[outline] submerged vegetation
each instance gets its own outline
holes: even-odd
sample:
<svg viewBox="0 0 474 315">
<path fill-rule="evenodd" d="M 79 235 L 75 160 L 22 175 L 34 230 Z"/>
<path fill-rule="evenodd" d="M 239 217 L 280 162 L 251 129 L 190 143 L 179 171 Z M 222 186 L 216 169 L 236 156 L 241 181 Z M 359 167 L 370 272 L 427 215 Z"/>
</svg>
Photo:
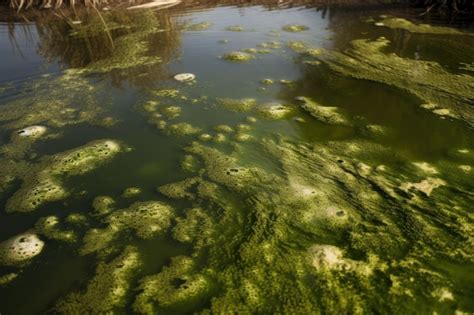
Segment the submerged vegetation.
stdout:
<svg viewBox="0 0 474 315">
<path fill-rule="evenodd" d="M 166 313 L 232 314 L 405 313 L 433 314 L 473 312 L 472 290 L 474 258 L 473 174 L 474 160 L 474 81 L 468 61 L 453 54 L 450 66 L 420 49 L 414 55 L 396 49 L 397 36 L 413 36 L 416 45 L 429 45 L 439 37 L 473 41 L 471 33 L 444 26 L 428 26 L 392 16 L 358 17 L 340 45 L 340 38 L 313 23 L 314 11 L 288 10 L 288 23 L 274 22 L 272 11 L 255 11 L 270 19 L 273 32 L 259 30 L 260 22 L 247 26 L 248 17 L 238 10 L 229 9 L 244 26 L 221 21 L 201 21 L 204 12 L 193 13 L 196 19 L 148 10 L 133 13 L 111 12 L 102 16 L 107 25 L 98 30 L 99 17 L 90 16 L 78 24 L 63 22 L 39 27 L 40 54 L 68 68 L 53 74 L 34 76 L 22 83 L 4 84 L 0 112 L 0 131 L 4 135 L 0 149 L 0 195 L 2 199 L 0 255 L 0 294 L 10 301 L 0 306 L 1 313 L 13 310 L 25 295 L 37 294 L 37 300 L 21 308 L 22 312 L 95 313 L 135 312 L 141 314 Z M 226 45 L 219 44 L 220 32 L 231 39 Z M 184 49 L 192 44 L 199 48 L 191 52 Z"/>
</svg>

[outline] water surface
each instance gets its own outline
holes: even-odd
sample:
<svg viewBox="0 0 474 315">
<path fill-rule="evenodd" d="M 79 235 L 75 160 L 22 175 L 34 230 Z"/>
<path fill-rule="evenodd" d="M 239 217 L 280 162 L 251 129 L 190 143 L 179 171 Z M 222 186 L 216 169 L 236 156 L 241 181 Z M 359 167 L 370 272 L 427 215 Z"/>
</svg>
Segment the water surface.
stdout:
<svg viewBox="0 0 474 315">
<path fill-rule="evenodd" d="M 74 313 L 267 313 L 309 314 L 314 313 L 462 314 L 474 312 L 474 193 L 473 70 L 474 42 L 472 29 L 435 21 L 437 26 L 459 31 L 436 34 L 384 26 L 380 20 L 395 16 L 420 23 L 413 12 L 400 11 L 299 7 L 281 8 L 255 5 L 246 7 L 226 6 L 196 9 L 173 8 L 167 11 L 103 12 L 100 18 L 93 12 L 64 19 L 0 25 L 0 81 L 1 187 L 0 241 L 25 233 L 34 233 L 45 243 L 42 252 L 28 260 L 11 262 L 4 258 L 0 270 L 0 314 L 27 314 L 47 312 Z M 37 192 L 38 201 L 30 205 L 31 192 L 49 179 L 65 191 L 61 196 Z M 109 141 L 120 148 L 107 156 L 88 148 L 95 143 Z M 45 126 L 46 132 L 37 137 L 23 138 L 16 132 L 30 126 Z M 109 196 L 115 203 L 104 213 L 96 205 L 99 196 Z M 173 75 L 192 72 L 197 78 L 191 82 L 177 82 Z M 385 42 L 380 49 L 368 53 L 357 46 L 357 40 L 365 40 L 371 48 Z M 241 50 L 248 61 L 226 60 L 227 53 Z M 63 157 L 70 152 L 77 152 L 77 165 Z M 288 32 L 287 25 L 305 26 L 301 32 Z M 135 195 L 123 196 L 125 188 L 139 188 Z M 151 211 L 139 202 L 152 202 L 157 208 Z M 43 222 L 46 217 L 58 221 L 51 227 Z M 384 63 L 388 57 L 396 57 L 393 67 Z M 424 74 L 427 82 L 425 86 L 417 79 Z M 9 255 L 4 244 L 2 256 Z"/>
</svg>

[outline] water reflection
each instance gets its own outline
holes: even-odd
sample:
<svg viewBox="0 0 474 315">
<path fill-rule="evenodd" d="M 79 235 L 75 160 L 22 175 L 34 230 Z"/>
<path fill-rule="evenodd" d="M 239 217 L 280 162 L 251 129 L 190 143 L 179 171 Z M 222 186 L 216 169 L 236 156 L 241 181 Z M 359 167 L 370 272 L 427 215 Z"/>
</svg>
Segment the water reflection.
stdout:
<svg viewBox="0 0 474 315">
<path fill-rule="evenodd" d="M 21 31 L 37 33 L 37 38 L 28 38 L 28 40 L 38 40 L 38 46 L 37 53 L 51 63 L 55 62 L 63 68 L 71 68 L 84 69 L 96 72 L 107 73 L 113 83 L 118 83 L 126 79 L 132 84 L 143 85 L 158 80 L 167 76 L 166 69 L 162 66 L 175 56 L 180 45 L 179 29 L 169 12 L 140 11 L 132 13 L 128 11 L 119 10 L 106 12 L 90 11 L 78 11 L 74 15 L 58 17 L 54 16 L 44 19 L 37 19 L 34 23 L 22 25 Z M 21 49 L 16 43 L 16 35 L 20 30 L 11 24 L 9 35 L 12 46 L 21 54 Z M 158 57 L 157 62 L 142 62 L 144 58 L 153 58 Z"/>
</svg>

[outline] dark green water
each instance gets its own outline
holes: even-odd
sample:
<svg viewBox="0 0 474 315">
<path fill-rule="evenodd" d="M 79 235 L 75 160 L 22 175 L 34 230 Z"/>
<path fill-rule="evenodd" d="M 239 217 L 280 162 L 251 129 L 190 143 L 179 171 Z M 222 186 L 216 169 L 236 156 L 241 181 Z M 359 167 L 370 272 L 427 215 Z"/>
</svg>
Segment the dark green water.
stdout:
<svg viewBox="0 0 474 315">
<path fill-rule="evenodd" d="M 433 20 L 434 28 L 389 28 L 386 19 L 397 16 L 419 24 L 414 13 L 398 11 L 288 8 L 226 6 L 196 10 L 102 12 L 101 19 L 94 13 L 28 24 L 0 25 L 0 241 L 0 314 L 72 313 L 247 314 L 469 314 L 474 312 L 474 30 Z M 8 240 L 24 233 L 38 236 L 44 247 L 29 258 L 17 258 Z M 18 137 L 18 131 L 30 126 L 44 126 L 46 131 L 36 137 Z M 100 196 L 109 196 L 115 202 L 105 213 L 92 204 Z M 226 60 L 226 53 L 250 49 L 247 61 Z M 177 73 L 195 73 L 195 81 L 183 83 L 172 79 Z M 301 32 L 286 32 L 284 25 L 305 25 Z M 140 188 L 136 195 L 124 197 L 125 188 Z M 42 188 L 47 181 L 56 187 L 53 193 Z M 246 108 L 237 106 L 242 99 L 253 99 Z M 100 150 L 92 145 L 106 141 L 110 146 Z M 41 223 L 47 217 L 58 222 L 50 226 Z M 241 31 L 228 30 L 229 26 L 241 26 Z M 152 211 L 142 201 L 155 205 Z"/>
</svg>

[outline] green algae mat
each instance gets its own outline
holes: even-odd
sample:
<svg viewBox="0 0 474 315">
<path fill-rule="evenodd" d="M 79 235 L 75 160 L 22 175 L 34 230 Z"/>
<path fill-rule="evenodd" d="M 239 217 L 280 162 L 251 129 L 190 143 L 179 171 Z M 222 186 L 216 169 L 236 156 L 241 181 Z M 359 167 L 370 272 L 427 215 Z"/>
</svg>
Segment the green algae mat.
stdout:
<svg viewBox="0 0 474 315">
<path fill-rule="evenodd" d="M 310 6 L 291 8 L 225 6 L 184 10 L 177 7 L 168 11 L 103 11 L 100 16 L 92 12 L 38 22 L 0 24 L 0 314 L 473 314 L 474 303 L 474 30 L 467 25 L 422 20 L 406 11 L 396 12 L 332 9 L 320 11 Z"/>
</svg>

